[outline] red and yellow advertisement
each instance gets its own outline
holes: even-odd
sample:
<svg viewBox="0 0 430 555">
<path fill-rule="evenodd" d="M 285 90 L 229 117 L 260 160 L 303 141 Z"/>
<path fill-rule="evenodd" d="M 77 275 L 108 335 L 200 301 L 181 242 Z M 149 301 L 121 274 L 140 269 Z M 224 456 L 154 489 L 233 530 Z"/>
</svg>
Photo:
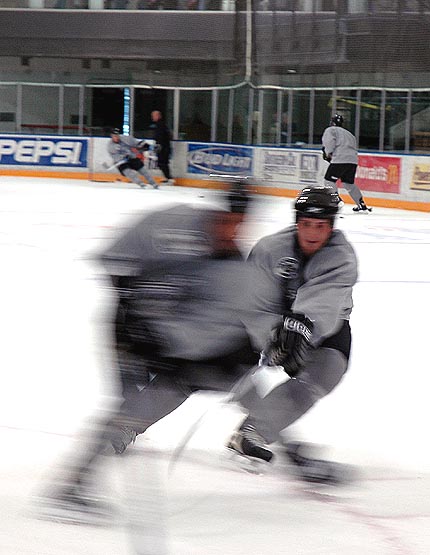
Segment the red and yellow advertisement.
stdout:
<svg viewBox="0 0 430 555">
<path fill-rule="evenodd" d="M 400 165 L 401 161 L 400 157 L 382 156 L 359 154 L 359 164 L 357 170 L 355 182 L 361 190 L 377 192 L 396 193 L 400 193 Z"/>
<path fill-rule="evenodd" d="M 419 163 L 421 164 L 416 163 L 414 166 L 410 188 L 413 189 L 423 190 L 430 191 L 430 164 L 425 164 Z"/>
</svg>

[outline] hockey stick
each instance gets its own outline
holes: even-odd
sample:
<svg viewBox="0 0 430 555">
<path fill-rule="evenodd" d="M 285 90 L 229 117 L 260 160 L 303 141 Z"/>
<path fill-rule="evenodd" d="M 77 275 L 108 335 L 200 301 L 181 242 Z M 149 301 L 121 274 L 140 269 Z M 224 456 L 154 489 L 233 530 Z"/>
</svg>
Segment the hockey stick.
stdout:
<svg viewBox="0 0 430 555">
<path fill-rule="evenodd" d="M 104 162 L 101 164 L 103 168 L 107 171 L 109 171 L 120 166 L 122 164 L 126 163 L 126 160 L 122 160 L 118 162 L 117 162 L 114 164 L 109 166 L 107 162 Z"/>
<path fill-rule="evenodd" d="M 227 391 L 225 399 L 220 402 L 229 405 L 239 402 L 240 398 L 252 387 L 255 387 L 259 396 L 263 398 L 269 394 L 273 389 L 282 383 L 290 379 L 282 367 L 276 366 L 269 367 L 263 364 L 254 366 Z M 174 450 L 169 462 L 168 474 L 172 473 L 177 463 L 180 459 L 184 451 L 197 431 L 201 428 L 203 422 L 213 408 L 210 405 L 191 425 L 183 437 Z"/>
<path fill-rule="evenodd" d="M 107 171 L 109 171 L 118 167 L 123 163 L 127 163 L 127 160 L 124 159 L 111 165 L 109 165 L 106 161 L 101 164 L 103 168 Z M 146 156 L 148 160 L 156 160 L 159 158 L 155 155 L 157 154 L 147 154 Z"/>
</svg>

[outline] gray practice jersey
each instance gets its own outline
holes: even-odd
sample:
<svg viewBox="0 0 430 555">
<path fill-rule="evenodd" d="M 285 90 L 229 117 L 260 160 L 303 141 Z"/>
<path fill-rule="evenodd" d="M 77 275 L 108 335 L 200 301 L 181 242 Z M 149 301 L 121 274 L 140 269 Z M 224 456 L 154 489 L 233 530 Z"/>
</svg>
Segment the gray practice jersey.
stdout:
<svg viewBox="0 0 430 555">
<path fill-rule="evenodd" d="M 267 280 L 277 285 L 278 294 L 271 298 L 261 299 L 261 303 L 275 314 L 284 314 L 289 310 L 304 314 L 314 322 L 313 345 L 318 346 L 327 338 L 338 332 L 344 320 L 348 320 L 353 306 L 352 297 L 352 289 L 357 279 L 357 260 L 354 250 L 341 231 L 334 230 L 328 243 L 319 251 L 310 258 L 305 258 L 298 247 L 295 225 L 260 240 L 250 253 L 250 262 L 265 272 Z M 270 292 L 271 288 L 265 288 L 265 292 Z"/>
<path fill-rule="evenodd" d="M 126 161 L 127 158 L 136 158 L 137 152 L 132 150 L 144 145 L 144 141 L 142 141 L 131 136 L 120 135 L 120 141 L 116 143 L 111 140 L 108 145 L 108 152 L 112 158 L 115 164 L 122 161 L 122 160 Z"/>
<path fill-rule="evenodd" d="M 261 271 L 248 264 L 238 252 L 225 254 L 215 251 L 212 238 L 208 232 L 210 218 L 219 216 L 219 212 L 180 205 L 148 215 L 130 230 L 103 255 L 102 260 L 111 276 L 134 276 L 133 284 L 138 293 L 138 301 L 134 303 L 134 309 L 140 313 L 151 330 L 163 339 L 164 347 L 163 356 L 191 360 L 199 360 L 224 356 L 252 343 L 255 351 L 260 350 L 270 330 L 258 325 L 260 313 L 265 316 L 265 306 L 259 307 L 252 301 L 260 283 L 265 287 L 276 286 L 259 278 Z M 268 298 L 274 293 L 267 293 Z"/>
<path fill-rule="evenodd" d="M 322 143 L 327 155 L 332 155 L 331 163 L 340 164 L 348 163 L 353 164 L 358 164 L 358 158 L 356 140 L 355 136 L 351 132 L 341 127 L 335 126 L 326 127 L 322 137 Z"/>
</svg>

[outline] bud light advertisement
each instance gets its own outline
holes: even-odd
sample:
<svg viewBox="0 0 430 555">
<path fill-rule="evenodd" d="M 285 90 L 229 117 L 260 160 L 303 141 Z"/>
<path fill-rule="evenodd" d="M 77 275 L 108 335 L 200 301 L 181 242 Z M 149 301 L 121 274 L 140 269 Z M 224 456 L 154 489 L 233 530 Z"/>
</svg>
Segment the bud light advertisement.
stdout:
<svg viewBox="0 0 430 555">
<path fill-rule="evenodd" d="M 222 145 L 214 145 L 196 143 L 188 145 L 187 162 L 187 172 L 193 174 L 216 174 L 221 175 L 225 174 L 232 175 L 246 175 L 248 176 L 252 174 L 253 155 L 253 149 L 245 147 Z"/>
</svg>

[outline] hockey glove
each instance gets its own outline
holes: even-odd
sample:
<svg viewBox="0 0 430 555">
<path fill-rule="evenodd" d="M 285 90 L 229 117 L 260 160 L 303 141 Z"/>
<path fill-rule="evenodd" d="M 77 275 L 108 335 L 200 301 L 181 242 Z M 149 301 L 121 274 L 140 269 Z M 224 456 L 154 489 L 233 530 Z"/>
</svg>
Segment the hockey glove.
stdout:
<svg viewBox="0 0 430 555">
<path fill-rule="evenodd" d="M 142 152 L 142 151 L 146 151 L 150 150 L 150 144 L 145 142 L 146 141 L 140 141 L 137 146 L 137 149 Z"/>
<path fill-rule="evenodd" d="M 272 331 L 272 336 L 264 352 L 264 363 L 270 366 L 282 366 L 287 374 L 291 377 L 295 377 L 304 365 L 311 345 L 310 343 L 313 330 L 313 322 L 303 314 L 291 313 L 284 318 L 283 322 Z"/>
<path fill-rule="evenodd" d="M 327 154 L 324 147 L 322 149 L 322 155 L 324 160 L 328 162 L 331 162 L 332 157 L 330 156 L 332 155 Z"/>
</svg>

